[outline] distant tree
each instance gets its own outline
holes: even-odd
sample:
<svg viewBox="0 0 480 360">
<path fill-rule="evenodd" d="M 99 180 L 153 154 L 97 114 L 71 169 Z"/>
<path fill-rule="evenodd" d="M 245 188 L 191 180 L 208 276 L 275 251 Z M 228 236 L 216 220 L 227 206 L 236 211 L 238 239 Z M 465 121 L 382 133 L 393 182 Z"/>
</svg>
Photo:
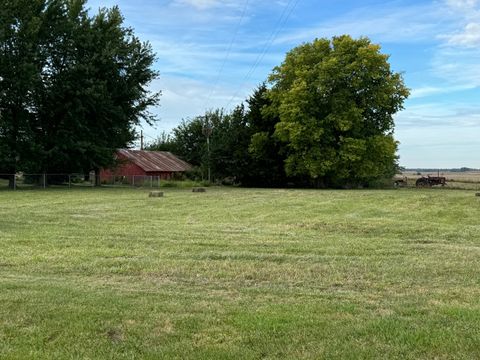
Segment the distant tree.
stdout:
<svg viewBox="0 0 480 360">
<path fill-rule="evenodd" d="M 164 131 L 154 140 L 154 141 L 147 144 L 145 148 L 147 149 L 145 150 L 156 151 L 167 151 L 175 153 L 176 148 L 176 144 L 172 135 Z"/>
<path fill-rule="evenodd" d="M 247 122 L 244 105 L 238 105 L 232 112 L 225 114 L 217 110 L 214 114 L 218 114 L 214 118 L 212 135 L 211 140 L 211 160 L 212 170 L 215 178 L 219 180 L 230 178 L 230 181 L 238 183 L 242 181 L 248 168 L 249 160 L 248 146 L 250 141 L 251 134 Z"/>
<path fill-rule="evenodd" d="M 269 107 L 269 112 L 277 115 L 280 120 L 276 127 L 275 136 L 280 140 L 289 144 L 285 170 L 289 176 L 307 176 L 318 186 L 340 186 L 368 184 L 382 178 L 391 176 L 395 173 L 397 159 L 396 155 L 397 143 L 393 137 L 394 124 L 393 115 L 402 108 L 403 104 L 409 93 L 403 82 L 401 75 L 392 71 L 388 62 L 388 56 L 380 53 L 380 46 L 372 44 L 368 38 L 353 39 L 349 36 L 342 36 L 331 39 L 318 39 L 311 43 L 304 44 L 290 51 L 282 65 L 276 67 L 269 78 L 272 88 L 269 94 L 272 103 Z"/>
<path fill-rule="evenodd" d="M 206 149 L 206 139 L 203 132 L 204 124 L 204 119 L 201 115 L 192 119 L 188 120 L 183 119 L 177 127 L 173 129 L 173 140 L 175 144 L 175 154 L 179 156 L 184 160 L 195 166 L 201 166 L 204 160 Z"/>
<path fill-rule="evenodd" d="M 248 107 L 240 105 L 230 112 L 226 113 L 220 109 L 211 110 L 189 121 L 184 121 L 173 130 L 172 145 L 175 153 L 191 163 L 201 168 L 206 179 L 208 166 L 210 165 L 213 180 L 221 181 L 227 179 L 231 182 L 248 186 L 274 186 L 285 185 L 286 181 L 284 166 L 285 157 L 283 154 L 286 149 L 280 141 L 273 136 L 278 118 L 263 111 L 271 102 L 266 95 L 268 90 L 263 83 L 247 101 Z M 205 127 L 211 128 L 210 141 L 210 154 L 207 150 Z"/>
<path fill-rule="evenodd" d="M 201 168 L 204 178 L 208 178 L 208 169 L 210 168 L 212 178 L 220 181 L 227 177 L 238 183 L 242 177 L 249 160 L 248 146 L 250 141 L 251 132 L 247 125 L 244 106 L 240 105 L 231 112 L 226 114 L 222 109 L 211 110 L 202 115 L 187 121 L 183 120 L 180 125 L 173 129 L 172 148 L 174 153 L 190 163 Z M 207 146 L 207 134 L 209 138 L 209 146 Z"/>
</svg>

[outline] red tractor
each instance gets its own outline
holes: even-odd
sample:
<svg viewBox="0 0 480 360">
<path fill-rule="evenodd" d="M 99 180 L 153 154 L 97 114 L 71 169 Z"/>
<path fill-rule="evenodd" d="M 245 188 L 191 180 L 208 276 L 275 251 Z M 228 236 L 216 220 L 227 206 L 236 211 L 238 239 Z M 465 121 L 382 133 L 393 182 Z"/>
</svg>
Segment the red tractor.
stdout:
<svg viewBox="0 0 480 360">
<path fill-rule="evenodd" d="M 437 185 L 445 186 L 446 184 L 446 179 L 445 177 L 435 176 L 429 176 L 429 175 L 426 177 L 422 177 L 416 180 L 416 187 L 431 187 Z"/>
</svg>

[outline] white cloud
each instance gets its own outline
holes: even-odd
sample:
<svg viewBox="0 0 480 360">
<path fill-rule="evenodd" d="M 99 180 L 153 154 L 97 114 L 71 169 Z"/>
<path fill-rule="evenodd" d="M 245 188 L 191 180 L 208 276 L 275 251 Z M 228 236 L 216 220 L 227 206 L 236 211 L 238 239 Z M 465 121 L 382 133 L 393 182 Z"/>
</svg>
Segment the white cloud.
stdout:
<svg viewBox="0 0 480 360">
<path fill-rule="evenodd" d="M 446 12 L 433 5 L 418 5 L 406 7 L 382 7 L 378 10 L 374 10 L 370 7 L 366 8 L 358 8 L 338 18 L 323 22 L 313 26 L 296 30 L 279 38 L 276 43 L 288 43 L 297 44 L 303 41 L 310 41 L 316 38 L 338 36 L 338 35 L 349 34 L 354 37 L 367 36 L 371 37 L 375 42 L 417 42 L 429 40 L 438 32 L 438 20 L 447 16 Z"/>
<path fill-rule="evenodd" d="M 438 50 L 434 57 L 432 62 L 434 74 L 439 78 L 447 82 L 447 84 L 455 84 L 458 86 L 462 86 L 474 88 L 480 86 L 480 51 L 477 49 L 443 48 Z"/>
<path fill-rule="evenodd" d="M 395 122 L 398 129 L 402 129 L 413 128 L 417 129 L 435 127 L 442 127 L 465 128 L 480 127 L 480 106 L 474 106 L 467 104 L 451 104 L 443 102 L 434 102 L 430 103 L 425 103 L 421 105 L 411 105 L 401 112 L 396 115 Z"/>
<path fill-rule="evenodd" d="M 463 47 L 472 48 L 480 46 L 480 23 L 468 23 L 462 31 L 457 33 L 446 36 L 449 45 L 456 47 Z"/>
<path fill-rule="evenodd" d="M 203 114 L 206 110 L 225 107 L 230 101 L 238 89 L 235 84 L 227 85 L 219 85 L 216 92 L 212 92 L 211 84 L 196 80 L 178 76 L 165 75 L 161 77 L 150 86 L 152 91 L 162 91 L 162 95 L 160 99 L 160 106 L 152 110 L 158 116 L 159 120 L 155 128 L 148 132 L 151 136 L 164 130 L 168 132 L 180 123 L 181 120 L 195 117 Z M 256 84 L 250 84 L 251 86 L 238 92 L 237 97 L 233 99 L 232 103 L 236 105 L 242 102 L 250 93 Z"/>
<path fill-rule="evenodd" d="M 240 1 L 224 0 L 174 0 L 174 4 L 191 6 L 197 9 L 201 10 L 205 10 L 218 7 L 234 8 L 238 8 Z"/>
<path fill-rule="evenodd" d="M 480 1 L 476 0 L 447 0 L 446 4 L 453 10 L 450 21 L 456 25 L 456 30 L 449 32 L 445 32 L 437 37 L 442 43 L 437 48 L 431 62 L 432 68 L 432 73 L 437 77 L 444 80 L 449 87 L 461 86 L 473 88 L 480 87 Z"/>
<path fill-rule="evenodd" d="M 478 4 L 479 4 L 479 0 L 447 0 L 446 2 L 448 6 L 449 6 L 454 9 L 465 11 L 473 9 L 475 9 Z"/>
<path fill-rule="evenodd" d="M 451 16 L 458 24 L 457 30 L 453 32 L 444 34 L 438 37 L 446 41 L 447 45 L 454 47 L 464 47 L 468 48 L 477 47 L 480 45 L 480 0 L 446 0 L 446 3 L 452 11 Z"/>
<path fill-rule="evenodd" d="M 434 95 L 453 93 L 454 92 L 467 90 L 471 89 L 475 87 L 474 85 L 464 85 L 450 86 L 445 84 L 444 86 L 429 86 L 419 87 L 411 89 L 410 99 L 415 99 L 422 98 Z"/>
<path fill-rule="evenodd" d="M 480 159 L 477 154 L 480 153 L 480 143 L 477 138 L 480 131 L 480 106 L 474 106 L 467 104 L 456 104 L 441 102 L 433 102 L 420 105 L 411 105 L 405 110 L 396 115 L 396 139 L 400 141 L 399 152 L 401 165 L 408 167 L 419 168 L 433 167 L 444 168 L 467 166 L 476 168 L 480 167 Z"/>
<path fill-rule="evenodd" d="M 401 165 L 412 168 L 458 168 L 463 166 L 475 168 L 480 168 L 480 159 L 477 155 L 480 151 L 480 143 L 477 136 L 480 131 L 480 126 L 466 128 L 453 126 L 449 127 L 432 125 L 427 128 L 422 129 L 409 127 L 405 128 L 399 128 L 396 132 L 396 138 L 400 141 L 399 152 Z"/>
<path fill-rule="evenodd" d="M 205 9 L 213 7 L 217 5 L 218 5 L 219 1 L 215 0 L 178 0 L 177 3 L 190 5 L 199 9 Z"/>
</svg>

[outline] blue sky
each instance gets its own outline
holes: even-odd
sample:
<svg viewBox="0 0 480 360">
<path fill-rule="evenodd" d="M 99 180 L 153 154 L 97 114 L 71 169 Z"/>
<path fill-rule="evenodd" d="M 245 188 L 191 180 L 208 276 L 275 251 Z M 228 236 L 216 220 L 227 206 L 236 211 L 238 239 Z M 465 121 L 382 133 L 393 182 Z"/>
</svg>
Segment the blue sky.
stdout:
<svg viewBox="0 0 480 360">
<path fill-rule="evenodd" d="M 152 110 L 158 114 L 160 120 L 155 128 L 146 127 L 147 141 L 163 131 L 169 131 L 182 120 L 203 114 L 205 110 L 218 107 L 231 108 L 245 99 L 259 83 L 266 79 L 272 68 L 281 63 L 287 51 L 300 44 L 318 38 L 346 34 L 356 37 L 365 36 L 382 46 L 382 51 L 390 55 L 390 62 L 394 70 L 403 73 L 406 84 L 412 91 L 403 111 L 396 115 L 395 137 L 400 143 L 399 153 L 401 165 L 408 167 L 446 168 L 466 166 L 480 168 L 480 0 L 388 1 L 316 0 L 89 0 L 88 5 L 94 12 L 100 7 L 119 6 L 125 18 L 126 24 L 133 27 L 140 38 L 151 43 L 158 57 L 156 67 L 161 73 L 160 78 L 152 84 L 152 90 L 162 90 L 161 106 Z"/>
</svg>

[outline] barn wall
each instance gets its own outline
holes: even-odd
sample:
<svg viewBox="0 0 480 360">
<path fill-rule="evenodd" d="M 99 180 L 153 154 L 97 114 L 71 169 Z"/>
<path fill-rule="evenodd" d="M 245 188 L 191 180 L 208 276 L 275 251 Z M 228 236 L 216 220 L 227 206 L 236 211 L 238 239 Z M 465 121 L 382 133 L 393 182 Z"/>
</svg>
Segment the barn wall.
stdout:
<svg viewBox="0 0 480 360">
<path fill-rule="evenodd" d="M 111 182 L 113 176 L 123 176 L 127 177 L 123 181 L 130 183 L 131 181 L 130 177 L 135 176 L 147 176 L 160 177 L 161 180 L 169 180 L 175 178 L 175 172 L 147 172 L 139 166 L 129 161 L 113 169 L 102 169 L 100 173 L 100 182 Z M 119 160 L 126 160 L 127 158 L 119 153 Z"/>
<path fill-rule="evenodd" d="M 101 181 L 111 181 L 113 175 L 133 176 L 134 175 L 142 176 L 146 176 L 147 174 L 142 168 L 133 163 L 129 162 L 124 164 L 123 164 L 114 169 L 102 169 L 100 175 Z"/>
</svg>

